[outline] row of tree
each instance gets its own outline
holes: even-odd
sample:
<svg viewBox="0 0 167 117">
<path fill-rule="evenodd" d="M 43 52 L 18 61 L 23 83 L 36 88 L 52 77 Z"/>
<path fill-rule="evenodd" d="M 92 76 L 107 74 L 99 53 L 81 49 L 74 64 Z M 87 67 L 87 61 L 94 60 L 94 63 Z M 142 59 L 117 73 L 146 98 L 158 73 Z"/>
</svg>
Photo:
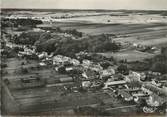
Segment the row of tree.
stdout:
<svg viewBox="0 0 167 117">
<path fill-rule="evenodd" d="M 167 47 L 163 47 L 161 50 L 161 54 L 156 56 L 156 57 L 153 58 L 150 62 L 151 66 L 151 70 L 157 72 L 161 72 L 159 73 L 166 74 L 167 72 Z"/>
<path fill-rule="evenodd" d="M 155 72 L 159 72 L 163 74 L 166 74 L 167 72 L 167 47 L 163 47 L 162 49 L 161 47 L 161 54 L 158 55 L 150 59 L 146 59 L 145 61 L 139 61 L 128 63 L 130 69 L 136 71 L 145 71 L 149 70 Z"/>
<path fill-rule="evenodd" d="M 82 37 L 83 35 L 83 33 L 78 31 L 79 30 L 73 29 L 62 30 L 60 27 L 56 27 L 54 30 L 57 32 L 61 33 L 65 33 L 70 34 L 77 37 Z"/>
<path fill-rule="evenodd" d="M 44 23 L 40 20 L 36 20 L 28 18 L 29 19 L 20 19 L 22 18 L 18 19 L 13 19 L 3 18 L 1 22 L 2 27 L 11 27 L 26 26 L 35 27 L 36 25 Z"/>
<path fill-rule="evenodd" d="M 34 45 L 37 47 L 37 51 L 40 52 L 44 51 L 49 53 L 53 52 L 56 54 L 60 54 L 68 56 L 75 56 L 75 54 L 81 51 L 85 51 L 94 53 L 97 52 L 105 52 L 109 51 L 113 52 L 118 51 L 121 47 L 121 45 L 115 42 L 111 39 L 110 40 L 109 36 L 104 34 L 95 36 L 91 36 L 78 40 L 76 40 L 71 37 L 67 37 L 61 36 L 55 33 L 45 32 L 32 32 L 28 31 L 30 32 L 24 32 L 19 36 L 17 36 L 17 35 L 13 37 L 12 41 L 17 44 L 30 45 Z"/>
<path fill-rule="evenodd" d="M 49 52 L 54 52 L 56 54 L 60 54 L 68 56 L 74 56 L 76 52 L 77 53 L 81 51 L 94 52 L 102 52 L 113 51 L 111 52 L 118 51 L 121 47 L 121 46 L 110 39 L 109 38 L 109 37 L 105 35 L 91 36 L 87 38 L 80 40 L 74 40 L 69 37 L 69 38 L 62 38 L 58 36 L 52 37 L 49 39 L 45 39 L 45 37 L 50 37 L 46 35 L 48 35 L 47 33 L 45 36 L 43 36 L 44 38 L 41 39 L 36 43 L 37 51 L 45 51 L 51 53 Z"/>
<path fill-rule="evenodd" d="M 36 32 L 30 31 L 32 32 L 24 32 L 20 35 L 19 36 L 15 35 L 13 37 L 11 40 L 13 43 L 17 44 L 30 45 L 34 45 L 34 44 L 38 39 L 39 41 L 40 36 L 44 33 L 42 32 Z"/>
</svg>

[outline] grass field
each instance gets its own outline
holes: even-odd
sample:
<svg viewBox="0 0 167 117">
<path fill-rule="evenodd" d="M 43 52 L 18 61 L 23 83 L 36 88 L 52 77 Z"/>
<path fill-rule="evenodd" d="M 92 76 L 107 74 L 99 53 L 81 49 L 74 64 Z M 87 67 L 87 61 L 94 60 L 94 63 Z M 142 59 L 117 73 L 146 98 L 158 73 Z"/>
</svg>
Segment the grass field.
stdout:
<svg viewBox="0 0 167 117">
<path fill-rule="evenodd" d="M 113 39 L 114 41 L 124 43 L 132 43 L 144 45 L 149 46 L 155 46 L 159 48 L 159 49 L 164 46 L 167 46 L 167 23 L 158 23 L 138 24 L 108 24 L 92 23 L 82 22 L 84 21 L 80 22 L 58 22 L 54 24 L 51 25 L 54 27 L 59 27 L 59 26 L 64 29 L 77 29 L 77 30 L 90 35 L 105 34 L 115 34 L 119 37 Z M 138 61 L 155 56 L 154 54 L 147 53 L 136 51 L 131 51 L 127 50 L 129 51 L 120 52 L 112 54 L 113 53 L 102 53 L 106 56 L 114 56 L 117 60 L 126 59 L 129 61 Z"/>
<path fill-rule="evenodd" d="M 54 21 L 58 21 L 62 22 L 60 21 L 67 22 L 82 22 L 84 21 L 92 23 L 109 24 L 119 23 L 126 24 L 143 24 L 152 23 L 156 23 L 160 22 L 167 23 L 166 18 L 166 17 L 161 16 L 157 14 L 158 15 L 150 15 L 146 14 L 140 15 L 131 13 L 127 15 L 119 15 L 115 16 L 111 14 L 107 15 L 109 14 L 100 15 L 96 16 L 91 15 L 93 16 L 76 17 L 72 18 L 58 19 L 54 19 Z"/>
<path fill-rule="evenodd" d="M 63 22 L 56 22 L 52 24 L 44 24 L 40 26 L 43 27 L 49 27 L 53 28 L 60 27 L 63 29 L 77 29 L 77 30 L 86 34 L 92 35 L 105 34 L 115 34 L 118 36 L 120 36 L 120 38 L 116 38 L 113 40 L 120 42 L 127 42 L 145 45 L 151 45 L 159 47 L 164 46 L 167 44 L 167 23 L 157 23 L 139 24 L 119 24 L 121 23 L 108 24 L 92 23 L 84 21 L 80 22 L 65 22 L 61 21 Z"/>
<path fill-rule="evenodd" d="M 128 62 L 136 61 L 140 61 L 146 59 L 147 58 L 151 58 L 156 55 L 148 53 L 147 53 L 136 51 L 132 51 L 134 50 L 130 51 L 132 50 L 128 51 L 126 51 L 114 53 L 109 53 L 111 52 L 105 53 L 101 53 L 99 54 L 103 55 L 107 57 L 111 57 L 112 56 L 117 60 L 122 60 L 127 59 Z"/>
</svg>

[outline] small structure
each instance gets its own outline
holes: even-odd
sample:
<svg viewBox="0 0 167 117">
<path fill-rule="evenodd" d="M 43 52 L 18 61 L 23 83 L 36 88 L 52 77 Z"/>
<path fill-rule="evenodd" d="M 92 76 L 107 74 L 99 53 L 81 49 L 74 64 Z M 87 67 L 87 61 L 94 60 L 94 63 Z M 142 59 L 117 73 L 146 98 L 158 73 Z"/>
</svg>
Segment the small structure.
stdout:
<svg viewBox="0 0 167 117">
<path fill-rule="evenodd" d="M 105 83 L 103 84 L 105 85 L 104 88 L 107 88 L 111 86 L 117 86 L 126 84 L 126 81 L 124 80 L 120 80 L 122 81 L 108 81 Z"/>
<path fill-rule="evenodd" d="M 83 81 L 82 84 L 82 86 L 84 89 L 90 87 L 91 86 L 91 82 L 89 81 Z"/>
<path fill-rule="evenodd" d="M 47 65 L 43 62 L 40 62 L 39 65 L 41 66 L 45 66 Z"/>
<path fill-rule="evenodd" d="M 115 70 L 111 68 L 107 68 L 109 69 L 103 70 L 101 71 L 100 74 L 101 77 L 107 77 L 115 74 Z"/>
<path fill-rule="evenodd" d="M 118 95 L 119 95 L 123 98 L 124 98 L 125 101 L 132 101 L 133 100 L 133 96 L 129 95 L 131 94 L 124 90 L 118 90 Z"/>
<path fill-rule="evenodd" d="M 60 78 L 60 82 L 73 82 L 73 78 L 71 77 L 63 77 L 65 78 Z"/>
<path fill-rule="evenodd" d="M 43 52 L 37 56 L 39 57 L 37 58 L 41 59 L 46 58 L 48 56 L 47 52 Z"/>
</svg>

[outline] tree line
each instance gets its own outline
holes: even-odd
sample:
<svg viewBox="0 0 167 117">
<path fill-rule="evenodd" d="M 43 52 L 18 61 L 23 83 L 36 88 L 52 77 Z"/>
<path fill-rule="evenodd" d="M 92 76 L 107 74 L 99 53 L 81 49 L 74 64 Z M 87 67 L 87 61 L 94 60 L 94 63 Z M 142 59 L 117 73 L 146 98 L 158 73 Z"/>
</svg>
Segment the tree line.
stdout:
<svg viewBox="0 0 167 117">
<path fill-rule="evenodd" d="M 29 19 L 31 18 L 24 19 L 20 18 L 21 19 L 16 19 L 2 18 L 2 19 L 1 23 L 2 27 L 11 27 L 26 26 L 35 27 L 36 25 L 44 23 L 40 20 Z"/>
<path fill-rule="evenodd" d="M 118 51 L 121 47 L 121 45 L 113 41 L 109 36 L 104 34 L 93 36 L 89 36 L 82 39 L 77 40 L 72 38 L 72 35 L 71 37 L 67 37 L 61 36 L 55 33 L 45 32 L 24 32 L 19 36 L 14 37 L 13 41 L 17 44 L 31 45 L 35 45 L 37 49 L 38 52 L 40 52 L 44 51 L 49 53 L 53 52 L 56 54 L 60 54 L 68 56 L 74 56 L 76 52 L 77 53 L 81 51 L 92 52 L 105 52 L 109 51 L 113 52 Z"/>
</svg>

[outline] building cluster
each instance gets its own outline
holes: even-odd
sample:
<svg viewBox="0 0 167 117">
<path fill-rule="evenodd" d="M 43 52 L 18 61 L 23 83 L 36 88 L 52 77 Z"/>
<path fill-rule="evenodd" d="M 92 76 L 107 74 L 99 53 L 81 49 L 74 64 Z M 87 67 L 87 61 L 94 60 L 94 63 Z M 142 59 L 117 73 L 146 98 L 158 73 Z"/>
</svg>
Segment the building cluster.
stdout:
<svg viewBox="0 0 167 117">
<path fill-rule="evenodd" d="M 122 99 L 126 102 L 131 102 L 137 104 L 141 104 L 144 99 L 145 105 L 142 105 L 142 108 L 143 112 L 147 113 L 151 113 L 156 112 L 161 109 L 160 108 L 160 107 L 167 104 L 167 92 L 165 82 L 166 82 L 160 73 L 148 71 L 149 72 L 140 72 L 130 71 L 128 75 L 124 75 L 118 72 L 116 67 L 114 65 L 110 64 L 106 67 L 102 67 L 100 63 L 90 59 L 94 57 L 93 54 L 90 54 L 85 52 L 81 52 L 77 54 L 76 55 L 76 59 L 61 55 L 54 55 L 52 52 L 49 56 L 47 52 L 44 52 L 35 54 L 38 56 L 40 66 L 43 67 L 50 65 L 52 65 L 53 66 L 55 71 L 64 74 L 68 75 L 69 77 L 65 79 L 61 79 L 60 82 L 76 82 L 78 87 L 81 88 L 86 91 L 95 90 L 109 90 L 115 93 L 115 94 L 118 98 Z M 78 92 L 77 87 L 74 87 L 76 88 L 70 90 L 74 90 Z M 87 54 L 89 59 L 85 59 L 85 54 L 86 56 Z M 26 51 L 25 55 L 27 52 L 32 53 L 34 52 Z"/>
<path fill-rule="evenodd" d="M 144 45 L 139 43 L 125 42 L 121 42 L 122 48 L 125 49 L 129 48 L 130 49 L 134 49 L 141 52 L 145 52 L 153 54 L 159 54 L 161 50 L 158 48 L 154 46 Z"/>
<path fill-rule="evenodd" d="M 133 43 L 133 47 L 134 47 L 139 51 L 143 52 L 154 53 L 155 54 L 160 52 L 160 49 L 156 48 L 158 47 L 152 46 L 148 46 L 140 44 Z"/>
</svg>

